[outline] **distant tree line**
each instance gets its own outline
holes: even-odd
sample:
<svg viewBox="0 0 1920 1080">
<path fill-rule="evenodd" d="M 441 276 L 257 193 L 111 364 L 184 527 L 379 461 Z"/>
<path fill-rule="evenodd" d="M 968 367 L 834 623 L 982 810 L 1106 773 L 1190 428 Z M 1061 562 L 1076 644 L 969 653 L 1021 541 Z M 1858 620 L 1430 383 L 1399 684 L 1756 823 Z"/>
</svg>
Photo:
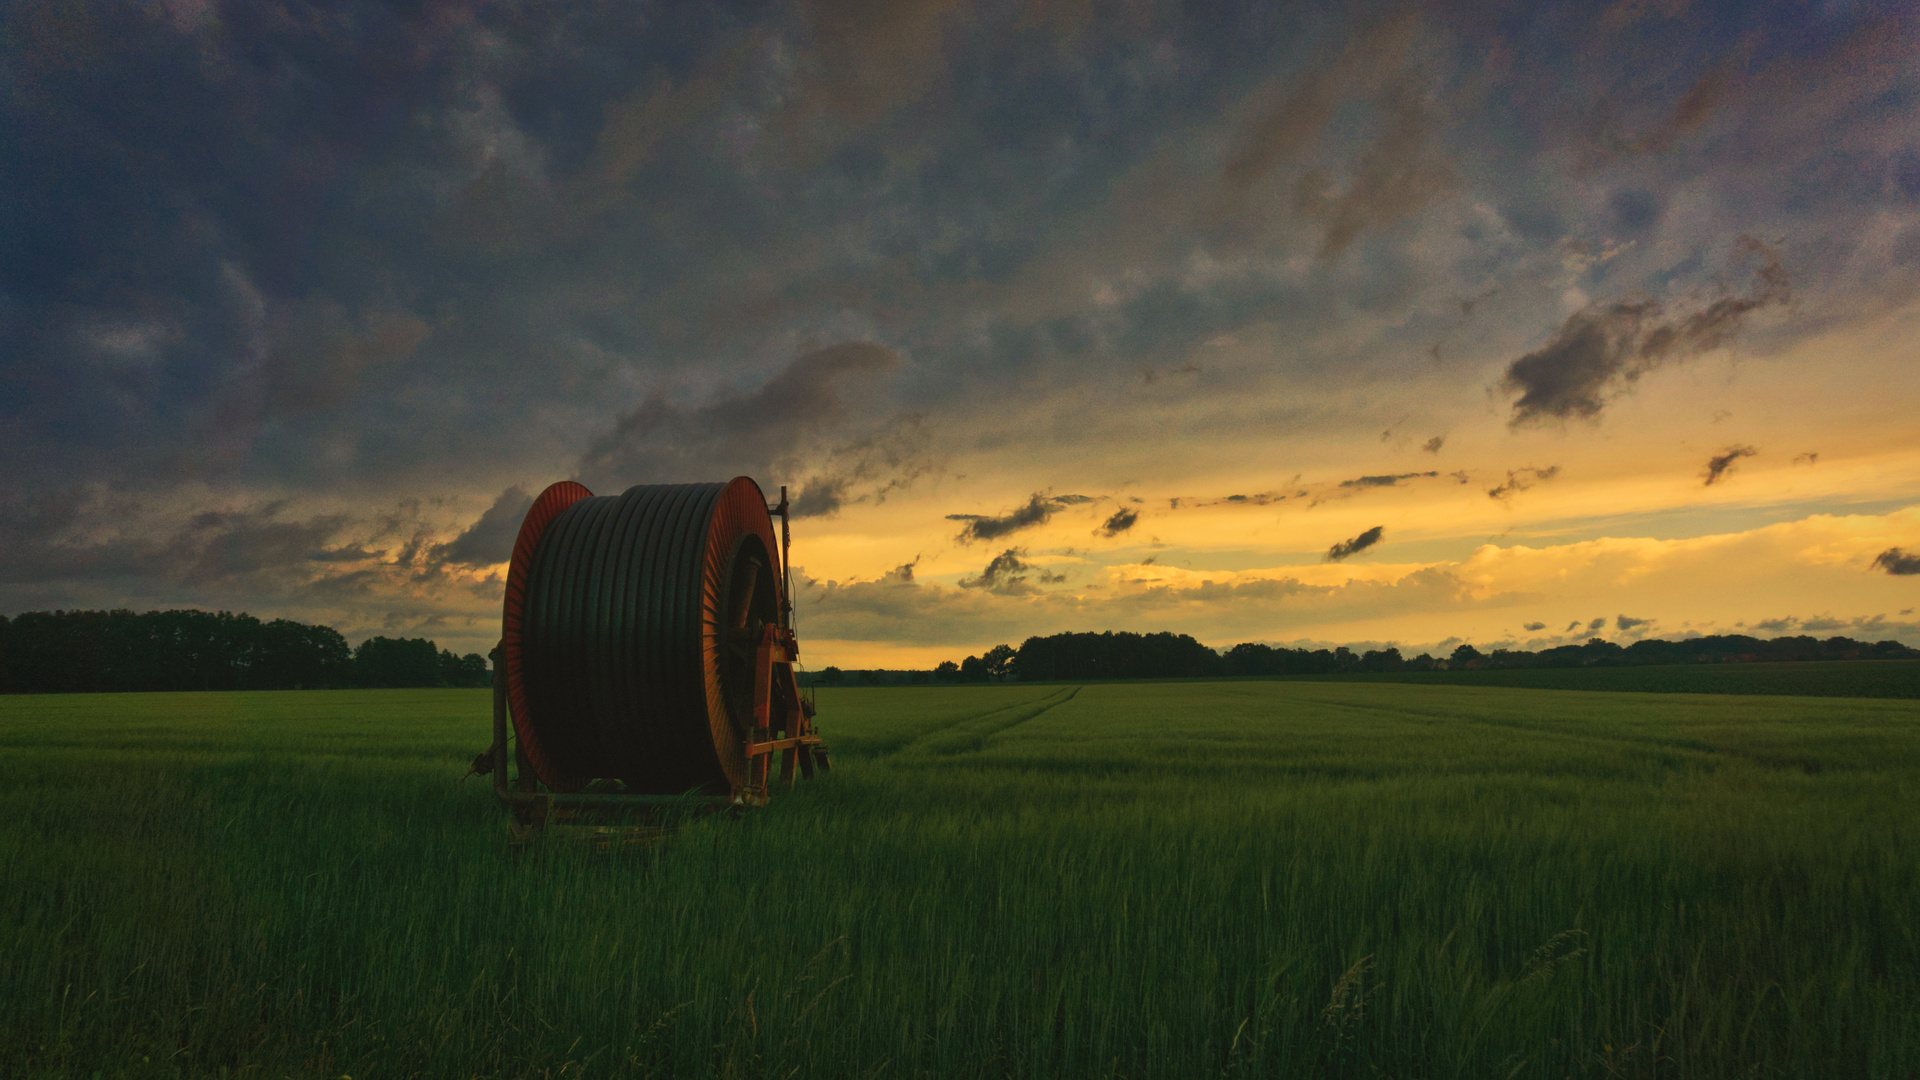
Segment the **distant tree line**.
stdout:
<svg viewBox="0 0 1920 1080">
<path fill-rule="evenodd" d="M 136 613 L 128 610 L 28 612 L 0 619 L 0 693 L 335 688 L 486 687 L 491 677 L 487 659 L 477 654 L 458 656 L 426 639 L 371 638 L 353 649 L 334 628 L 282 619 L 264 622 L 250 615 L 188 609 Z"/>
<path fill-rule="evenodd" d="M 841 673 L 834 682 L 893 684 L 913 682 L 1066 681 L 1125 678 L 1306 675 L 1445 670 L 1852 660 L 1920 659 L 1920 651 L 1893 640 L 1868 643 L 1844 637 L 1801 636 L 1760 639 L 1744 635 L 1714 635 L 1675 641 L 1648 639 L 1624 646 L 1601 639 L 1536 651 L 1500 649 L 1487 653 L 1464 643 L 1442 658 L 1424 653 L 1406 658 L 1396 647 L 1357 653 L 1346 647 L 1308 650 L 1245 642 L 1219 652 L 1181 633 L 1061 633 L 1028 639 L 1016 649 L 1004 644 L 959 663 L 944 662 L 931 672 Z"/>
<path fill-rule="evenodd" d="M 797 671 L 796 675 L 802 687 L 833 686 L 889 686 L 922 685 L 932 682 L 932 672 L 925 670 L 901 669 L 842 669 L 836 666 L 829 666 L 818 671 Z"/>
<path fill-rule="evenodd" d="M 477 654 L 458 656 L 428 640 L 373 637 L 353 649 L 335 629 L 283 619 L 264 622 L 250 615 L 188 609 L 135 613 L 127 610 L 30 612 L 0 619 L 0 694 L 88 691 L 448 687 L 482 687 L 491 680 L 487 659 Z M 1600 639 L 1533 652 L 1501 649 L 1486 653 L 1463 643 L 1446 656 L 1404 656 L 1397 650 L 1304 649 L 1245 642 L 1220 652 L 1184 634 L 1105 632 L 1028 637 L 1017 649 L 1007 644 L 928 670 L 826 668 L 800 675 L 807 686 L 884 686 L 1001 681 L 1078 681 L 1137 678 L 1354 674 L 1372 672 L 1842 660 L 1920 659 L 1920 651 L 1891 640 L 1869 643 L 1848 638 L 1711 636 L 1674 641 L 1650 639 L 1623 646 Z"/>
<path fill-rule="evenodd" d="M 1583 644 L 1562 646 L 1536 651 L 1498 649 L 1486 654 L 1468 643 L 1457 646 L 1445 659 L 1423 654 L 1406 659 L 1394 648 L 1356 654 L 1346 648 L 1313 650 L 1276 648 L 1256 643 L 1239 644 L 1223 653 L 1225 673 L 1237 675 L 1332 674 L 1375 672 L 1670 665 L 1769 662 L 1895 659 L 1920 659 L 1920 652 L 1891 639 L 1871 644 L 1844 637 L 1822 639 L 1806 636 L 1760 639 L 1744 635 L 1714 635 L 1676 641 L 1648 639 L 1624 646 L 1595 637 Z"/>
</svg>

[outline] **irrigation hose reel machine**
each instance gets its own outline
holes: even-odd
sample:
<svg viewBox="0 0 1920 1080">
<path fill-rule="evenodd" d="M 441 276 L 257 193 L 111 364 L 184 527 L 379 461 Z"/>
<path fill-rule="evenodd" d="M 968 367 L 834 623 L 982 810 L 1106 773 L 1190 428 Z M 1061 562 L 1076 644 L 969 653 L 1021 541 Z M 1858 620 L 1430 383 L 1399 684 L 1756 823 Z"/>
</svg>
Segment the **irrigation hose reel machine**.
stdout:
<svg viewBox="0 0 1920 1080">
<path fill-rule="evenodd" d="M 630 826 L 618 834 L 603 822 L 640 812 L 765 805 L 777 754 L 784 783 L 830 766 L 813 721 L 814 708 L 793 674 L 798 658 L 787 556 L 790 537 L 786 488 L 772 507 L 754 480 L 743 476 L 724 483 L 634 486 L 618 496 L 597 496 L 578 483 L 563 480 L 542 491 L 525 515 L 510 559 L 494 673 L 493 744 L 475 763 L 475 771 L 492 774 L 495 794 L 511 811 L 516 842 L 558 825 L 586 825 L 597 846 L 646 842 L 648 827 Z M 518 767 L 509 781 L 509 756 Z"/>
</svg>

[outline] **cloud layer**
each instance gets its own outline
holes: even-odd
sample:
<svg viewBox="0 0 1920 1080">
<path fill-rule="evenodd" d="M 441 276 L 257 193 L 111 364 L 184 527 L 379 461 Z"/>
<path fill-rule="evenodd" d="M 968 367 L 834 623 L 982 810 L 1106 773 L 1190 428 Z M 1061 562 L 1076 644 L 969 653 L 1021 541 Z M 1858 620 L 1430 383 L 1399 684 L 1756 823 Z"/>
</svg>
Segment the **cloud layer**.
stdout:
<svg viewBox="0 0 1920 1080">
<path fill-rule="evenodd" d="M 1227 14 L 1204 3 L 792 5 L 405 5 L 343 0 L 318 17 L 295 4 L 99 2 L 0 11 L 0 302 L 0 608 L 199 604 L 338 621 L 353 631 L 433 628 L 483 646 L 500 599 L 496 565 L 530 494 L 571 475 L 597 490 L 748 475 L 791 499 L 817 563 L 842 582 L 905 566 L 888 588 L 936 588 L 984 621 L 1014 602 L 1056 606 L 1118 565 L 1244 570 L 1311 564 L 1300 576 L 1380 568 L 1321 561 L 1322 545 L 1380 522 L 1429 565 L 1452 564 L 1507 528 L 1588 536 L 1654 510 L 1667 481 L 1707 504 L 1680 532 L 1718 535 L 1751 525 L 1716 499 L 1730 481 L 1748 503 L 1792 497 L 1799 517 L 1920 498 L 1920 485 L 1881 467 L 1912 407 L 1897 352 L 1920 294 L 1920 152 L 1910 130 L 1920 74 L 1911 16 L 1883 6 L 1548 5 L 1511 19 L 1465 7 L 1257 6 Z M 1819 467 L 1780 481 L 1769 458 L 1732 458 L 1697 480 L 1703 449 L 1820 447 Z M 1782 570 L 1754 566 L 1758 592 L 1792 594 Z M 1246 604 L 1295 594 L 1236 578 Z M 1355 587 L 1389 613 L 1407 589 Z"/>
</svg>

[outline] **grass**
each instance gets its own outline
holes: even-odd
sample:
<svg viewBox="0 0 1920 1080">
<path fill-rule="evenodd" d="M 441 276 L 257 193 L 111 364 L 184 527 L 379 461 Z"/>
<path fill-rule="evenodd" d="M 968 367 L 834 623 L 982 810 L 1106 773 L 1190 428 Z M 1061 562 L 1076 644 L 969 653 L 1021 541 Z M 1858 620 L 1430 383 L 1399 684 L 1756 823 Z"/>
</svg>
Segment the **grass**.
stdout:
<svg viewBox="0 0 1920 1080">
<path fill-rule="evenodd" d="M 1920 704 L 1915 701 L 1595 693 L 1358 682 L 1250 682 L 820 691 L 837 771 L 740 820 L 702 819 L 656 856 L 612 859 L 556 848 L 516 861 L 481 779 L 456 780 L 486 738 L 486 693 L 468 690 L 3 697 L 0 701 L 0 1076 L 260 1076 L 1109 1077 L 1920 1076 L 1920 811 Z"/>
</svg>

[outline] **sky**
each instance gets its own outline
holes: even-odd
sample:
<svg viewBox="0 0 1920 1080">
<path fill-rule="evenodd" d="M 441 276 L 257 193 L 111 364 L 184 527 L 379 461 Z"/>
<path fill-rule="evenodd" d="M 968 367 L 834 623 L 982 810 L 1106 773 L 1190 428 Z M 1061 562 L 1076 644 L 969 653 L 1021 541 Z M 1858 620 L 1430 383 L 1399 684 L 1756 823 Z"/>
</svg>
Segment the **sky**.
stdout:
<svg viewBox="0 0 1920 1080">
<path fill-rule="evenodd" d="M 792 492 L 799 635 L 810 665 L 919 667 L 1058 631 L 1176 631 L 1206 642 L 1447 650 L 1740 632 L 1920 641 L 1920 20 L 1909 4 L 1628 1 L 1606 4 L 852 0 L 757 4 L 17 0 L 0 11 L 0 609 L 239 609 L 484 653 L 497 637 L 504 566 L 522 512 L 548 483 L 575 478 L 595 491 L 746 476 Z"/>
</svg>

